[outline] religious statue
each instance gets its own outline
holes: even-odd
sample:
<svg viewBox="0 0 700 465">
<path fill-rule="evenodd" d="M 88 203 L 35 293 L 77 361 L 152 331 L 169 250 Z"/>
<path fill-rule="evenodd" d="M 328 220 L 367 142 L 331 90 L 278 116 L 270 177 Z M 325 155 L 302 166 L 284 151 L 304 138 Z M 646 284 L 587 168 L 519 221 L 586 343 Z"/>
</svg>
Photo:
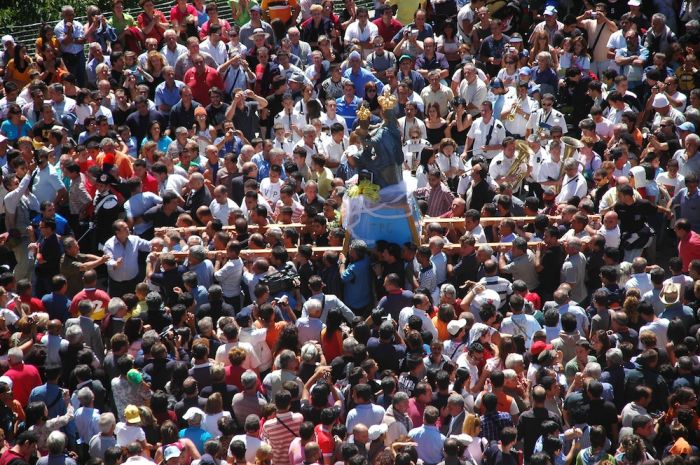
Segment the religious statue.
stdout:
<svg viewBox="0 0 700 465">
<path fill-rule="evenodd" d="M 387 92 L 390 88 L 386 85 L 384 94 L 378 98 L 383 122 L 377 125 L 370 126 L 370 110 L 362 105 L 357 112 L 359 122 L 356 133 L 362 137 L 364 148 L 360 156 L 358 165 L 360 169 L 365 169 L 371 172 L 373 176 L 373 183 L 382 188 L 400 183 L 402 179 L 402 166 L 404 158 L 401 145 L 401 136 L 396 115 L 397 97 Z"/>
</svg>

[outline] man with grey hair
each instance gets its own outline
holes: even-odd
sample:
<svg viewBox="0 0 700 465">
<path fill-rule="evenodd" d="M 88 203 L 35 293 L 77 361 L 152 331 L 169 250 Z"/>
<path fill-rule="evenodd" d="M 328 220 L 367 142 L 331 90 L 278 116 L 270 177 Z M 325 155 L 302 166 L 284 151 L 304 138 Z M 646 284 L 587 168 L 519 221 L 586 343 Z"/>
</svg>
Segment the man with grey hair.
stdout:
<svg viewBox="0 0 700 465">
<path fill-rule="evenodd" d="M 98 423 L 99 433 L 92 437 L 89 442 L 89 453 L 90 457 L 95 458 L 104 459 L 105 451 L 110 448 L 116 446 L 116 438 L 114 434 L 116 423 L 116 419 L 113 413 L 107 412 L 100 414 Z"/>
<path fill-rule="evenodd" d="M 77 396 L 80 406 L 75 412 L 74 417 L 75 425 L 78 433 L 78 437 L 77 441 L 81 449 L 87 449 L 89 443 L 93 436 L 98 435 L 100 431 L 100 412 L 94 406 L 94 402 L 95 396 L 89 387 L 82 387 L 77 391 Z"/>
<path fill-rule="evenodd" d="M 583 175 L 579 171 L 579 166 L 578 161 L 572 158 L 568 158 L 563 164 L 563 171 L 565 175 L 561 181 L 561 190 L 555 199 L 556 204 L 566 203 L 570 199 L 575 196 L 582 200 L 586 195 L 588 190 L 586 181 Z"/>
<path fill-rule="evenodd" d="M 183 194 L 185 199 L 185 210 L 189 212 L 195 219 L 197 210 L 200 206 L 205 206 L 209 207 L 212 201 L 211 193 L 205 184 L 204 176 L 200 173 L 191 173 L 188 185 L 182 190 L 184 190 Z"/>
<path fill-rule="evenodd" d="M 573 237 L 568 240 L 565 245 L 565 249 L 567 256 L 561 268 L 561 283 L 568 283 L 571 287 L 571 299 L 580 304 L 584 301 L 588 294 L 585 284 L 586 272 L 586 257 L 581 253 L 582 243 L 580 239 Z"/>
<path fill-rule="evenodd" d="M 200 245 L 197 245 L 190 248 L 188 254 L 188 270 L 197 274 L 198 284 L 205 287 L 207 289 L 213 284 L 214 268 L 213 264 L 206 256 L 206 251 L 204 247 Z"/>
<path fill-rule="evenodd" d="M 382 423 L 388 426 L 385 438 L 385 445 L 389 446 L 400 438 L 408 434 L 409 431 L 413 429 L 413 423 L 411 419 L 408 415 L 409 405 L 409 398 L 408 394 L 402 391 L 397 391 L 392 398 L 392 404 L 386 410 Z"/>
<path fill-rule="evenodd" d="M 270 398 L 274 398 L 276 393 L 282 389 L 285 382 L 290 381 L 297 383 L 299 387 L 299 392 L 303 392 L 304 384 L 296 374 L 298 369 L 299 363 L 295 353 L 290 350 L 283 350 L 279 355 L 275 361 L 275 365 L 277 368 L 267 375 L 263 380 L 263 384 Z"/>
<path fill-rule="evenodd" d="M 121 220 L 116 220 L 112 226 L 113 236 L 106 241 L 104 248 L 104 254 L 112 257 L 107 262 L 109 294 L 113 296 L 121 296 L 127 293 L 133 293 L 138 280 L 139 271 L 143 266 L 139 259 L 139 252 L 151 252 L 150 242 L 130 233 L 127 223 Z"/>
<path fill-rule="evenodd" d="M 45 465 L 57 463 L 64 465 L 76 465 L 76 461 L 72 458 L 66 455 L 65 456 L 66 436 L 62 431 L 52 431 L 48 436 L 46 440 L 46 444 L 48 451 L 48 455 L 41 458 L 37 461 L 37 465 Z"/>
<path fill-rule="evenodd" d="M 441 432 L 447 437 L 455 435 L 458 435 L 462 433 L 463 424 L 466 416 L 464 396 L 456 393 L 449 394 L 447 401 L 447 411 L 450 418 L 442 423 Z"/>
<path fill-rule="evenodd" d="M 245 444 L 246 454 L 246 463 L 255 463 L 256 453 L 262 443 L 260 436 L 260 417 L 256 414 L 250 414 L 245 417 L 244 428 L 245 434 L 240 434 L 233 437 L 231 442 L 236 441 L 240 441 Z"/>
<path fill-rule="evenodd" d="M 22 349 L 18 347 L 14 347 L 8 350 L 7 360 L 10 368 L 4 373 L 12 382 L 12 389 L 15 400 L 19 401 L 21 405 L 27 405 L 31 391 L 36 387 L 41 385 L 42 381 L 37 368 L 35 366 L 23 363 L 24 355 Z"/>
<path fill-rule="evenodd" d="M 86 300 L 81 300 L 78 304 L 78 311 L 81 315 L 77 318 L 68 318 L 66 321 L 66 330 L 72 326 L 80 326 L 83 332 L 83 341 L 91 348 L 101 362 L 104 358 L 104 345 L 102 342 L 102 333 L 99 326 L 93 321 L 91 316 L 93 311 L 92 301 Z"/>
<path fill-rule="evenodd" d="M 238 423 L 243 424 L 252 415 L 257 416 L 262 414 L 262 409 L 267 403 L 266 399 L 258 393 L 258 376 L 253 370 L 247 370 L 241 376 L 241 384 L 244 390 L 234 395 L 232 402 L 232 410 Z"/>
<path fill-rule="evenodd" d="M 602 368 L 600 364 L 596 362 L 588 362 L 585 366 L 583 372 L 584 378 L 588 378 L 599 382 L 602 374 Z M 614 401 L 614 395 L 612 386 L 609 383 L 601 381 L 603 387 L 603 391 L 602 398 L 607 401 Z"/>
<path fill-rule="evenodd" d="M 306 303 L 305 308 L 307 315 L 297 319 L 296 324 L 298 331 L 298 336 L 300 344 L 303 344 L 309 341 L 321 341 L 321 332 L 324 326 L 323 322 L 320 317 L 323 311 L 323 307 L 322 302 L 316 299 L 311 299 Z"/>
<path fill-rule="evenodd" d="M 62 58 L 69 72 L 76 77 L 78 86 L 83 88 L 86 84 L 86 59 L 84 53 L 84 46 L 87 40 L 84 28 L 80 22 L 75 20 L 75 12 L 72 6 L 68 5 L 64 5 L 61 10 L 62 20 L 59 21 L 54 28 L 54 33 L 58 41 L 61 45 Z"/>
<path fill-rule="evenodd" d="M 89 46 L 89 56 L 92 57 L 87 63 L 86 68 L 86 73 L 87 83 L 93 87 L 96 86 L 96 77 L 97 79 L 96 71 L 98 64 L 104 63 L 110 65 L 109 57 L 105 56 L 102 50 L 101 45 L 97 42 L 91 42 Z"/>
</svg>

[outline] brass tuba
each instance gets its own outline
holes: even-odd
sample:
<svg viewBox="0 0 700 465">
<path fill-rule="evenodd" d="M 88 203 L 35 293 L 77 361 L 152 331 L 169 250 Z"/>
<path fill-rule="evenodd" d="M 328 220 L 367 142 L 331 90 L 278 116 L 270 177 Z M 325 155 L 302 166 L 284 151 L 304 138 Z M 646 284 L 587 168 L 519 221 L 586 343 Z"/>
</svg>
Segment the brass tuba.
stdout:
<svg viewBox="0 0 700 465">
<path fill-rule="evenodd" d="M 561 138 L 561 142 L 564 146 L 562 154 L 560 158 L 561 166 L 560 165 L 559 179 L 561 182 L 564 169 L 564 165 L 565 161 L 573 156 L 576 151 L 584 147 L 584 143 L 579 140 L 569 136 L 564 136 Z"/>
<path fill-rule="evenodd" d="M 515 176 L 516 180 L 512 184 L 513 192 L 517 191 L 522 182 L 528 174 L 529 170 L 528 168 L 531 155 L 534 153 L 525 140 L 515 140 L 515 146 L 516 154 L 512 164 L 506 176 L 507 177 Z M 521 168 L 524 163 L 526 167 L 523 171 Z"/>
</svg>

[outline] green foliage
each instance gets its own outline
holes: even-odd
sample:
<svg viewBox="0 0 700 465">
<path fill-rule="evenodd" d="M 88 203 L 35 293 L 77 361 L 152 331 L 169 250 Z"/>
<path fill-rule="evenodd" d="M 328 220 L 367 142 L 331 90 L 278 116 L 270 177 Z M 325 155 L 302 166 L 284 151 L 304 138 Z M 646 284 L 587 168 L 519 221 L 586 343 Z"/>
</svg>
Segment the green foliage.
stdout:
<svg viewBox="0 0 700 465">
<path fill-rule="evenodd" d="M 7 31 L 11 33 L 26 32 L 26 25 L 32 25 L 43 22 L 51 22 L 59 20 L 61 7 L 65 4 L 69 4 L 73 6 L 78 17 L 84 16 L 87 6 L 95 5 L 101 8 L 103 12 L 110 12 L 112 8 L 112 0 L 1 0 L 0 5 L 0 31 Z M 124 0 L 125 9 L 138 8 L 138 0 Z"/>
</svg>

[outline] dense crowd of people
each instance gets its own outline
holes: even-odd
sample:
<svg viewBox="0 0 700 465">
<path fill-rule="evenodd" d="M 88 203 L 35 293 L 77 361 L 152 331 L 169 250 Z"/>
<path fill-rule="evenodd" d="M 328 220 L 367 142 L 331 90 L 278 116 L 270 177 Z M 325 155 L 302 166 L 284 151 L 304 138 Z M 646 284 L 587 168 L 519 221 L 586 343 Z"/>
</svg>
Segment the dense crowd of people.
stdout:
<svg viewBox="0 0 700 465">
<path fill-rule="evenodd" d="M 232 21 L 224 20 L 220 3 L 180 0 L 162 13 L 148 0 L 134 16 L 115 0 L 111 12 L 63 6 L 59 22 L 42 26 L 34 46 L 3 35 L 0 70 L 0 465 L 617 465 L 698 465 L 700 440 L 697 394 L 700 388 L 700 144 L 699 1 L 654 0 L 555 1 L 377 0 L 368 8 L 347 0 L 230 0 Z M 368 144 L 373 128 L 386 123 L 383 99 L 394 100 L 403 153 L 401 186 L 420 209 L 420 240 L 405 243 L 388 236 L 369 244 L 344 230 L 347 198 L 371 193 Z"/>
</svg>

